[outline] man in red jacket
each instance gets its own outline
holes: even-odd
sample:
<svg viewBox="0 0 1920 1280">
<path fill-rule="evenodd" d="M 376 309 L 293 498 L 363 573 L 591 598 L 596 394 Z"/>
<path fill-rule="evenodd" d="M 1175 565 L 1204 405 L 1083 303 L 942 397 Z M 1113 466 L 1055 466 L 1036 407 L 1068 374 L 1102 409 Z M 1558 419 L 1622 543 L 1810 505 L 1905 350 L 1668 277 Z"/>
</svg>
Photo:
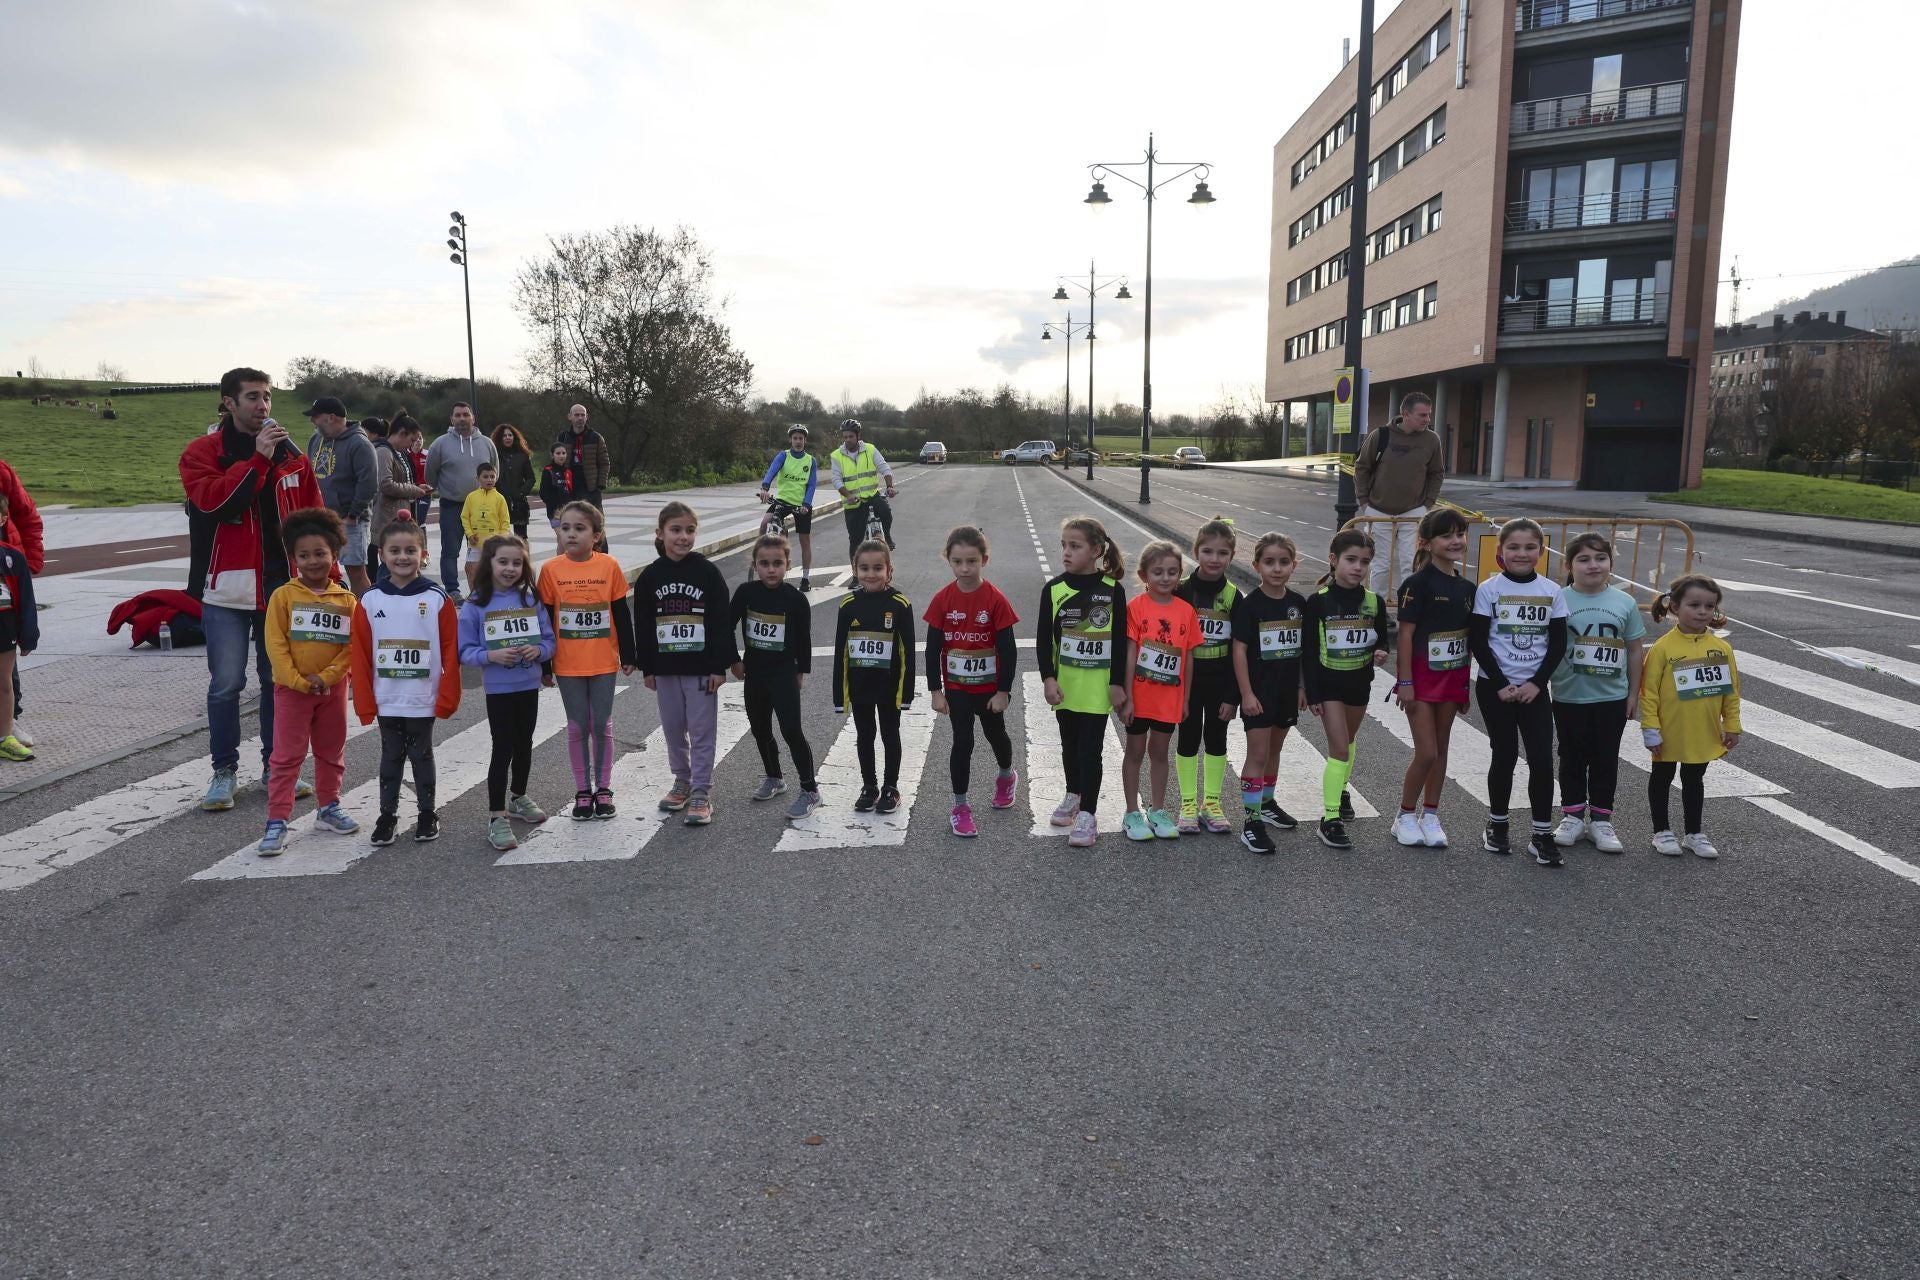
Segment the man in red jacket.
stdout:
<svg viewBox="0 0 1920 1280">
<path fill-rule="evenodd" d="M 24 554 L 31 575 L 40 575 L 44 568 L 43 524 L 35 505 L 14 471 L 4 460 L 0 458 L 0 497 L 5 499 L 6 518 L 0 524 L 0 542 L 15 548 Z M 16 663 L 13 671 L 11 695 L 14 699 L 15 735 L 24 746 L 32 747 L 32 737 L 20 726 L 18 719 L 22 709 L 19 668 Z"/>
<path fill-rule="evenodd" d="M 280 522 L 294 510 L 324 505 L 309 459 L 290 443 L 288 432 L 271 419 L 271 384 L 265 372 L 245 367 L 227 371 L 220 383 L 221 415 L 219 430 L 190 442 L 180 458 L 179 469 L 188 502 L 190 529 L 189 593 L 200 600 L 210 676 L 207 709 L 214 776 L 200 807 L 210 811 L 232 809 L 240 736 L 239 700 L 246 687 L 247 656 L 251 648 L 262 694 L 259 711 L 264 769 L 272 754 L 273 724 L 272 672 L 265 644 L 265 609 L 270 594 L 290 578 L 290 566 L 281 543 Z"/>
</svg>

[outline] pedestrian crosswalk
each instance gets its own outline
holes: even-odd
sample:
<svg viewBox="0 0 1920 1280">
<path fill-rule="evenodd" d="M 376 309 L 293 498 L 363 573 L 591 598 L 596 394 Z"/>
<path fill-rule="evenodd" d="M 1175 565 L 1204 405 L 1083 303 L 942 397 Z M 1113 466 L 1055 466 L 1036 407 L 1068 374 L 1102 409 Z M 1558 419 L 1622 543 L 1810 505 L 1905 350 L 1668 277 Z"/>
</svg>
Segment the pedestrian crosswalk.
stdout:
<svg viewBox="0 0 1920 1280">
<path fill-rule="evenodd" d="M 1825 804 L 1826 782 L 1894 794 L 1920 787 L 1920 701 L 1908 701 L 1909 684 L 1869 670 L 1853 680 L 1745 651 L 1739 657 L 1748 693 L 1765 692 L 1766 702 L 1742 699 L 1747 745 L 1706 771 L 1708 795 L 1782 820 L 1781 838 L 1803 843 L 1809 835 L 1920 885 L 1920 867 L 1848 831 L 1875 815 Z M 261 859 L 254 848 L 258 830 L 195 807 L 208 774 L 203 759 L 165 768 L 0 835 L 0 891 L 20 891 L 103 855 L 167 845 L 170 833 L 185 841 L 221 822 L 234 845 L 209 865 L 183 873 L 192 881 L 276 880 L 355 873 L 381 859 L 366 837 L 377 810 L 378 782 L 365 749 L 352 753 L 344 806 L 364 824 L 361 834 L 342 837 L 317 830 L 304 804 L 285 855 Z M 745 782 L 763 771 L 747 725 L 740 684 L 728 683 L 719 694 L 716 761 L 717 840 L 748 842 L 770 853 L 802 854 L 841 850 L 901 850 L 946 834 L 945 729 L 923 695 L 902 714 L 901 808 L 889 815 L 853 811 L 861 783 L 852 717 L 829 718 L 815 707 L 809 732 L 828 731 L 814 742 L 824 805 L 803 820 L 780 820 L 798 785 L 788 765 L 789 795 L 761 807 L 744 803 Z M 519 827 L 521 847 L 487 860 L 504 873 L 531 874 L 560 864 L 626 861 L 644 854 L 679 817 L 658 812 L 654 802 L 673 780 L 662 731 L 631 732 L 635 717 L 651 717 L 650 700 L 619 701 L 615 721 L 621 749 L 610 780 L 622 810 L 614 820 L 571 823 L 564 814 L 569 796 L 539 796 L 555 816 L 541 827 Z M 1037 671 L 1022 672 L 1009 719 L 1025 793 L 1010 828 L 999 818 L 982 819 L 988 834 L 1053 842 L 1067 834 L 1048 819 L 1065 789 L 1056 723 Z M 438 801 L 450 845 L 480 846 L 482 797 L 492 739 L 482 717 L 437 742 Z M 1378 728 L 1361 736 L 1352 800 L 1361 820 L 1394 810 L 1412 736 L 1405 716 L 1390 702 L 1376 699 L 1366 710 Z M 1283 750 L 1276 799 L 1304 820 L 1320 812 L 1323 737 L 1317 721 L 1305 715 Z M 1447 773 L 1452 786 L 1484 805 L 1490 746 L 1475 717 L 1455 720 Z M 1124 734 L 1113 723 L 1104 742 L 1103 843 L 1119 840 Z M 566 727 L 556 692 L 541 694 L 536 761 L 554 759 L 550 744 Z M 1619 756 L 1644 778 L 1650 760 L 1630 725 Z M 1894 672 L 1902 660 L 1852 648 L 1846 656 Z M 1229 732 L 1230 768 L 1245 760 L 1245 733 L 1236 721 Z M 1512 795 L 1524 804 L 1528 768 L 1517 768 Z M 1633 813 L 1636 787 L 1623 782 L 1621 808 Z M 402 803 L 402 842 L 409 842 L 412 802 Z M 259 759 L 256 739 L 241 746 L 242 763 Z M 1231 815 L 1236 798 L 1230 776 L 1225 801 Z M 369 727 L 351 724 L 354 739 Z"/>
</svg>

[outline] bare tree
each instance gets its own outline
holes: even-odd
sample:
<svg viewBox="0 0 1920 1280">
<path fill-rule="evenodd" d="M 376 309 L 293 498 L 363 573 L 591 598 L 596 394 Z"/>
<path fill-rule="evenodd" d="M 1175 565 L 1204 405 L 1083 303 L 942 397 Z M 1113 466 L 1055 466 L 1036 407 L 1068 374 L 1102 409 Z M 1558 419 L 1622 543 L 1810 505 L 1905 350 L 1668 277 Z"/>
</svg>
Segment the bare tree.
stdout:
<svg viewBox="0 0 1920 1280">
<path fill-rule="evenodd" d="M 127 380 L 127 375 L 124 367 L 113 364 L 103 359 L 98 363 L 94 372 L 95 380 L 110 382 L 123 382 Z"/>
</svg>

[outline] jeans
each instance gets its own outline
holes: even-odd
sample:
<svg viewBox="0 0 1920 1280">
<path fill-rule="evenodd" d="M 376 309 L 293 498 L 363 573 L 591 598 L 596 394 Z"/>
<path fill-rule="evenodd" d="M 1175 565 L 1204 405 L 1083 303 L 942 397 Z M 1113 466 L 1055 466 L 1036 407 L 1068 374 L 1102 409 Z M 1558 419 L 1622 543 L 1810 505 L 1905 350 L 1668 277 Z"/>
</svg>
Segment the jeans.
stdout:
<svg viewBox="0 0 1920 1280">
<path fill-rule="evenodd" d="M 441 586 L 449 595 L 458 593 L 464 582 L 462 570 L 466 543 L 461 518 L 464 497 L 457 499 L 443 496 L 440 500 L 440 517 L 441 549 L 440 558 Z"/>
<path fill-rule="evenodd" d="M 247 660 L 250 647 L 262 695 L 258 709 L 263 769 L 270 764 L 273 743 L 274 705 L 271 667 L 265 644 L 265 611 L 238 610 L 206 604 L 201 611 L 210 679 L 207 706 L 212 763 L 215 771 L 236 769 L 240 739 L 239 701 L 247 686 Z"/>
<path fill-rule="evenodd" d="M 843 515 L 849 539 L 850 558 L 865 539 L 870 506 L 879 517 L 886 541 L 891 545 L 893 516 L 890 504 L 884 494 L 877 494 L 866 503 L 857 506 L 843 507 Z"/>
</svg>

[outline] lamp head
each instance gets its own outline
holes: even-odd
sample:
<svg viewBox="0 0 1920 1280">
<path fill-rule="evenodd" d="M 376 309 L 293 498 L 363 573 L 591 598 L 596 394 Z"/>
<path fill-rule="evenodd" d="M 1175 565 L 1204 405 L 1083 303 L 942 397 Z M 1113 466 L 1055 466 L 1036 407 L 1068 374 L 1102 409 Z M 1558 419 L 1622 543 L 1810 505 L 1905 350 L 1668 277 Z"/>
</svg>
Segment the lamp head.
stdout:
<svg viewBox="0 0 1920 1280">
<path fill-rule="evenodd" d="M 1063 285 L 1056 287 L 1056 293 L 1051 297 L 1055 300 L 1068 300 L 1069 296 Z"/>
<path fill-rule="evenodd" d="M 459 252 L 450 254 L 450 261 L 456 265 L 463 265 L 463 257 Z"/>
<path fill-rule="evenodd" d="M 1052 333 L 1050 328 L 1043 328 L 1042 340 L 1044 341 L 1052 339 Z"/>
<path fill-rule="evenodd" d="M 461 237 L 463 234 L 463 228 L 457 224 L 449 227 L 448 234 L 451 237 Z"/>
<path fill-rule="evenodd" d="M 460 247 L 460 243 L 458 239 L 450 237 L 446 242 L 449 248 L 457 251 Z"/>
<path fill-rule="evenodd" d="M 1196 183 L 1196 187 L 1188 202 L 1195 205 L 1207 205 L 1213 203 L 1215 199 L 1211 193 L 1206 182 L 1203 180 Z"/>
<path fill-rule="evenodd" d="M 1117 300 L 1131 300 L 1133 297 L 1129 291 L 1127 285 L 1123 282 L 1115 296 Z"/>
<path fill-rule="evenodd" d="M 1092 186 L 1089 195 L 1085 198 L 1084 203 L 1097 207 L 1111 203 L 1111 197 L 1107 194 L 1103 182 L 1095 181 Z"/>
<path fill-rule="evenodd" d="M 454 211 L 449 215 L 452 221 L 464 227 L 466 221 L 462 214 L 458 211 Z"/>
</svg>

